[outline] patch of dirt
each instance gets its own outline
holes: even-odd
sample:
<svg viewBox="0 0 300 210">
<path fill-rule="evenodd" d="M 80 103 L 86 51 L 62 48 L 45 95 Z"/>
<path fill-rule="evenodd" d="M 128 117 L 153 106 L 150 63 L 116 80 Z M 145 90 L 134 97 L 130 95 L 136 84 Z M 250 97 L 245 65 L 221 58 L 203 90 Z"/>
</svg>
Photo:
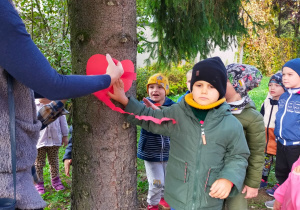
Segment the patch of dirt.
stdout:
<svg viewBox="0 0 300 210">
<path fill-rule="evenodd" d="M 248 200 L 248 209 L 251 210 L 263 210 L 267 209 L 264 203 L 267 201 L 273 200 L 274 198 L 270 196 L 265 192 L 267 190 L 265 189 L 260 189 L 257 197 Z M 139 210 L 146 210 L 147 208 L 147 194 L 143 194 L 138 196 L 139 204 Z"/>
<path fill-rule="evenodd" d="M 248 204 L 249 210 L 255 210 L 268 209 L 266 208 L 264 203 L 267 201 L 273 200 L 274 198 L 270 196 L 265 192 L 267 190 L 265 189 L 260 189 L 257 197 L 255 198 L 250 199 L 248 200 Z"/>
</svg>

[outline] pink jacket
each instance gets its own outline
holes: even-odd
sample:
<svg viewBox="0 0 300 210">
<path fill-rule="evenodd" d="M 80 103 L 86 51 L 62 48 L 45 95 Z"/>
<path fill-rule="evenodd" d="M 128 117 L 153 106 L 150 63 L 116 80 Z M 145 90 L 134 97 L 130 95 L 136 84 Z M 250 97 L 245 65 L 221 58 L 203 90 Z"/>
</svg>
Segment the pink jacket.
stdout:
<svg viewBox="0 0 300 210">
<path fill-rule="evenodd" d="M 292 171 L 289 173 L 289 177 L 288 178 L 282 185 L 277 188 L 274 194 L 275 199 L 281 203 L 281 205 L 282 203 L 281 210 L 299 210 L 300 208 L 300 192 L 299 188 L 300 184 L 300 174 L 298 173 L 293 172 L 294 168 L 300 165 L 300 156 L 299 159 L 294 163 L 292 167 Z"/>
</svg>

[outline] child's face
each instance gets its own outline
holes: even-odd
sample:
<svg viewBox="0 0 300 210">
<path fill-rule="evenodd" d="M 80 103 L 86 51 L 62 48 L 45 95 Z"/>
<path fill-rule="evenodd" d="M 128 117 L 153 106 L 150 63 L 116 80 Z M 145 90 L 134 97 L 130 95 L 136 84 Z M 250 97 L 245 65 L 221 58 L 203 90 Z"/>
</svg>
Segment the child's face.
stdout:
<svg viewBox="0 0 300 210">
<path fill-rule="evenodd" d="M 165 98 L 166 95 L 165 90 L 161 85 L 157 84 L 150 84 L 148 87 L 148 93 L 150 98 L 157 103 L 161 104 L 162 105 L 164 104 Z"/>
<path fill-rule="evenodd" d="M 237 94 L 239 95 L 235 90 L 233 86 L 229 80 L 227 80 L 227 85 L 225 97 L 228 103 L 229 102 L 235 101 L 235 97 L 236 99 L 237 97 L 236 98 Z"/>
<path fill-rule="evenodd" d="M 300 86 L 300 77 L 297 72 L 296 72 L 290 68 L 288 67 L 284 67 L 283 70 L 282 75 L 282 79 L 283 83 L 286 88 L 299 88 Z"/>
<path fill-rule="evenodd" d="M 209 83 L 205 81 L 199 80 L 201 81 L 197 81 L 194 83 L 192 92 L 194 101 L 201 105 L 208 105 L 218 101 L 219 97 L 219 92 Z"/>
<path fill-rule="evenodd" d="M 272 96 L 274 100 L 278 100 L 280 96 L 284 93 L 284 90 L 282 86 L 276 83 L 271 82 L 270 84 L 269 82 L 269 92 L 271 96 Z"/>
<path fill-rule="evenodd" d="M 186 84 L 189 91 L 190 91 L 190 85 L 191 81 L 192 73 L 188 73 L 186 76 L 187 81 Z"/>
</svg>

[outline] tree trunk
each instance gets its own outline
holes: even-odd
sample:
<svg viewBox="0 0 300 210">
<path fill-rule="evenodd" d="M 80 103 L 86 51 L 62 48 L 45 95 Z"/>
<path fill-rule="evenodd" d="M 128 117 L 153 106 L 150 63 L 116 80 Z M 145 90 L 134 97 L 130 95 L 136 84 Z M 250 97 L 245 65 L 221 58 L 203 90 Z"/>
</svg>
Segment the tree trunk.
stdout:
<svg viewBox="0 0 300 210">
<path fill-rule="evenodd" d="M 136 129 L 134 125 L 126 126 L 125 119 L 123 115 L 117 112 L 113 111 L 97 99 L 92 95 L 73 100 L 74 108 L 73 125 L 74 129 L 73 136 L 73 147 L 72 200 L 72 209 L 94 209 L 108 210 L 111 209 L 137 209 L 136 172 Z M 137 43 L 136 32 L 136 0 L 73 0 L 69 2 L 69 15 L 71 35 L 72 65 L 74 74 L 85 74 L 87 60 L 94 54 L 104 54 L 108 53 L 114 58 L 121 60 L 129 59 L 136 63 L 136 47 Z M 135 95 L 136 87 L 135 82 L 127 95 Z"/>
</svg>

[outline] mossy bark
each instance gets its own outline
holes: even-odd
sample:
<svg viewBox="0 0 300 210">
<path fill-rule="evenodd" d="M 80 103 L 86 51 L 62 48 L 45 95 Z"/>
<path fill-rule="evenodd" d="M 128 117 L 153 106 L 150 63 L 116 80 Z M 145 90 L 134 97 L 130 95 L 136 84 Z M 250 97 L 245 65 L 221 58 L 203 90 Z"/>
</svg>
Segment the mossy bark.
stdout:
<svg viewBox="0 0 300 210">
<path fill-rule="evenodd" d="M 74 129 L 73 136 L 73 152 L 72 156 L 73 160 L 72 187 L 72 209 L 94 209 L 137 209 L 136 172 L 136 129 L 134 125 L 126 126 L 122 126 L 126 120 L 123 115 L 117 112 L 113 111 L 97 99 L 92 95 L 79 98 L 73 100 L 74 109 L 73 124 Z M 69 2 L 69 15 L 71 34 L 72 66 L 73 74 L 85 74 L 87 60 L 94 54 L 104 54 L 108 53 L 113 57 L 119 60 L 131 59 L 135 64 L 136 58 L 136 47 L 137 43 L 136 32 L 136 0 L 73 0 Z M 127 94 L 135 96 L 136 88 L 135 82 Z"/>
</svg>

